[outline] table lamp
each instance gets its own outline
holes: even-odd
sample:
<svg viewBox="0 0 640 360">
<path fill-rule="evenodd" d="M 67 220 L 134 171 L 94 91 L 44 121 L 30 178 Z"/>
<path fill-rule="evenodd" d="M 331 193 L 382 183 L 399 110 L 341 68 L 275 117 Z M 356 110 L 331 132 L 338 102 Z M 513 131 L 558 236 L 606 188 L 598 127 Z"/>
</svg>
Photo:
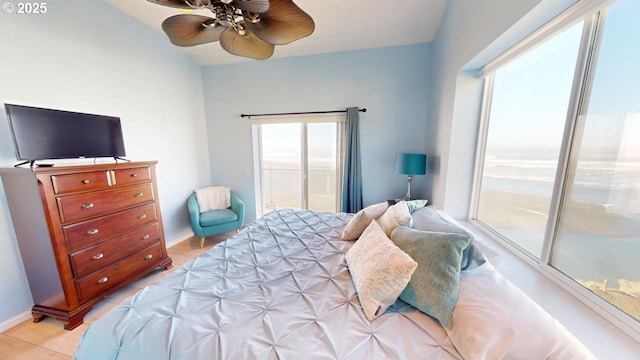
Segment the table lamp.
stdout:
<svg viewBox="0 0 640 360">
<path fill-rule="evenodd" d="M 417 154 L 405 153 L 403 154 L 398 154 L 396 157 L 395 172 L 398 174 L 403 174 L 407 175 L 408 189 L 404 200 L 407 201 L 411 200 L 410 189 L 411 191 L 411 181 L 413 175 L 422 175 L 426 174 L 426 162 L 427 156 L 424 154 Z"/>
</svg>

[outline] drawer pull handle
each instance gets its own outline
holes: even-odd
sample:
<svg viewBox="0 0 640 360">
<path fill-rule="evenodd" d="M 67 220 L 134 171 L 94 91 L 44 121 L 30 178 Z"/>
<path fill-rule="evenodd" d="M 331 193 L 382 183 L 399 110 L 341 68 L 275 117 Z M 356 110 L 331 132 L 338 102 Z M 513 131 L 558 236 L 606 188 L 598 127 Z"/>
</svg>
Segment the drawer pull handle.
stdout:
<svg viewBox="0 0 640 360">
<path fill-rule="evenodd" d="M 142 214 L 138 216 L 138 219 L 145 219 L 147 215 L 146 214 Z"/>
<path fill-rule="evenodd" d="M 88 231 L 85 233 L 88 235 L 94 235 L 98 233 L 99 231 L 99 229 L 92 229 Z"/>
<path fill-rule="evenodd" d="M 150 238 L 150 235 L 149 234 L 145 234 L 142 238 L 142 240 L 146 240 Z"/>
<path fill-rule="evenodd" d="M 153 258 L 153 255 L 151 254 L 147 254 L 149 255 L 146 255 L 144 259 L 147 260 L 149 260 Z"/>
<path fill-rule="evenodd" d="M 96 282 L 99 284 L 103 284 L 107 282 L 108 281 L 108 277 L 103 277 Z"/>
<path fill-rule="evenodd" d="M 99 253 L 99 254 L 93 256 L 92 259 L 95 260 L 99 260 L 103 258 L 104 256 L 104 254 L 103 253 Z"/>
<path fill-rule="evenodd" d="M 132 175 L 131 173 L 131 177 L 135 177 L 134 178 L 138 177 L 138 174 L 137 173 L 133 173 Z"/>
<path fill-rule="evenodd" d="M 81 182 L 84 184 L 89 184 L 90 182 L 90 180 L 86 179 Z"/>
<path fill-rule="evenodd" d="M 142 197 L 145 195 L 141 192 L 137 193 L 136 192 L 135 197 Z"/>
<path fill-rule="evenodd" d="M 84 204 L 83 203 L 82 208 L 87 209 L 89 209 L 95 206 L 94 205 L 93 203 L 86 203 L 88 204 Z"/>
</svg>

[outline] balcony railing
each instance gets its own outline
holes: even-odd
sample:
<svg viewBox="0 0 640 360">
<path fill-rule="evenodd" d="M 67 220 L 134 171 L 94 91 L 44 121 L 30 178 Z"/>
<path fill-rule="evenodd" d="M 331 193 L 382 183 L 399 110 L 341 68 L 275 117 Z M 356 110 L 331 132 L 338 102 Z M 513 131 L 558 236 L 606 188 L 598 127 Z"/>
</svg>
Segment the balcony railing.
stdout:
<svg viewBox="0 0 640 360">
<path fill-rule="evenodd" d="M 273 210 L 287 208 L 298 209 L 302 209 L 302 175 L 301 169 L 297 168 L 269 167 L 263 169 L 262 178 L 263 213 L 269 212 Z M 318 211 L 337 211 L 337 201 L 338 197 L 337 190 L 336 170 L 329 168 L 309 168 L 308 179 L 308 197 L 307 201 L 308 209 Z"/>
</svg>

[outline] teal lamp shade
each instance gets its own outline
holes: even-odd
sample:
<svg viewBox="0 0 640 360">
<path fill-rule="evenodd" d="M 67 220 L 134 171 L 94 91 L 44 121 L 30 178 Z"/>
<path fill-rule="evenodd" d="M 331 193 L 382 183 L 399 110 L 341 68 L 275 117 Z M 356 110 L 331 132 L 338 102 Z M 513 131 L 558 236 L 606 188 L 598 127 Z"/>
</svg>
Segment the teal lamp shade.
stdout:
<svg viewBox="0 0 640 360">
<path fill-rule="evenodd" d="M 395 172 L 399 174 L 414 175 L 422 175 L 426 174 L 426 164 L 427 156 L 424 154 L 398 154 L 396 158 L 396 163 Z"/>
<path fill-rule="evenodd" d="M 403 174 L 407 175 L 408 188 L 404 200 L 407 201 L 411 200 L 411 185 L 412 175 L 422 175 L 426 174 L 426 164 L 427 156 L 424 154 L 398 154 L 396 158 L 396 163 L 395 172 L 399 174 Z"/>
</svg>

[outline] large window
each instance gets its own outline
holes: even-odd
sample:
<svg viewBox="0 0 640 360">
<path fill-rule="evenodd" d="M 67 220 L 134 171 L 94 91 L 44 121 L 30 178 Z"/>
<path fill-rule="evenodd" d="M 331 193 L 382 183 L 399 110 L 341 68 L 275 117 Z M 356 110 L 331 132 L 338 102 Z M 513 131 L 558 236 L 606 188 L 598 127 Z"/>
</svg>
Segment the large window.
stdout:
<svg viewBox="0 0 640 360">
<path fill-rule="evenodd" d="M 343 117 L 321 117 L 319 118 L 293 119 L 267 119 L 254 124 L 257 134 L 255 146 L 258 150 L 259 170 L 256 180 L 260 187 L 261 195 L 259 209 L 262 214 L 278 209 L 287 208 L 337 212 L 340 199 L 341 140 Z"/>
<path fill-rule="evenodd" d="M 605 300 L 620 312 L 606 310 L 636 330 L 640 319 L 640 185 L 640 36 L 640 1 L 619 0 L 606 8 L 559 32 L 534 48 L 522 53 L 518 58 L 490 72 L 487 77 L 485 118 L 486 138 L 481 139 L 480 175 L 477 180 L 477 207 L 472 211 L 476 220 L 550 270 L 587 290 L 585 294 Z"/>
<path fill-rule="evenodd" d="M 484 168 L 482 176 L 479 207 L 476 217 L 538 258 L 541 254 L 563 133 L 583 24 L 579 23 L 513 62 L 495 72 Z"/>
</svg>

